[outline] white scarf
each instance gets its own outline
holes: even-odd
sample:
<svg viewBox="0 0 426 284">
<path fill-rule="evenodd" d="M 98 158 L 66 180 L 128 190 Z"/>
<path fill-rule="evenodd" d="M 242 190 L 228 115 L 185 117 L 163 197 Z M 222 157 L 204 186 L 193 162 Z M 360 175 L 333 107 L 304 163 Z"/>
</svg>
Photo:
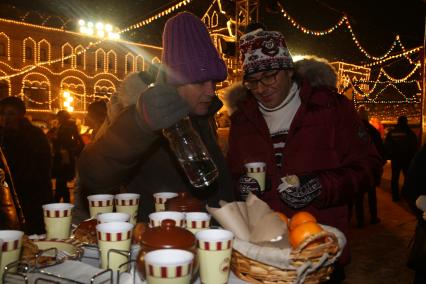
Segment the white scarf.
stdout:
<svg viewBox="0 0 426 284">
<path fill-rule="evenodd" d="M 301 103 L 299 95 L 300 90 L 297 84 L 294 82 L 285 100 L 278 106 L 274 108 L 268 108 L 264 106 L 259 102 L 259 109 L 263 116 L 267 124 L 270 134 L 273 135 L 287 133 L 290 127 L 292 121 Z"/>
</svg>

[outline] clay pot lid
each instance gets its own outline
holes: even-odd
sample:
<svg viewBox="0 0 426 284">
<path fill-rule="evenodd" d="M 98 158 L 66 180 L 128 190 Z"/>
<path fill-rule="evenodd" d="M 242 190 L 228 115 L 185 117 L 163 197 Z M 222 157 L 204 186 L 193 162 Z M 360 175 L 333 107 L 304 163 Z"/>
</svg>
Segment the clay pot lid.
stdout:
<svg viewBox="0 0 426 284">
<path fill-rule="evenodd" d="M 188 192 L 178 192 L 178 196 L 167 200 L 165 206 L 166 210 L 169 211 L 190 212 L 197 212 L 204 211 L 204 203 L 196 198 L 191 196 Z"/>
<path fill-rule="evenodd" d="M 185 229 L 176 226 L 176 222 L 170 219 L 166 219 L 161 222 L 161 226 L 147 229 L 142 236 L 141 241 L 142 246 L 147 246 L 153 248 L 163 249 L 168 248 L 176 248 L 189 249 L 196 245 L 196 239 L 194 235 L 189 231 Z"/>
</svg>

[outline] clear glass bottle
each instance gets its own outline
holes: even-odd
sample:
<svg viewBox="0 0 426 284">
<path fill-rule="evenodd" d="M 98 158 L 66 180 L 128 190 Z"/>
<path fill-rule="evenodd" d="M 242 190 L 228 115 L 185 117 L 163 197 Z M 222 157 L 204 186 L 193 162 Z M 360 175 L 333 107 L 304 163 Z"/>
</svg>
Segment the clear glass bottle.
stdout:
<svg viewBox="0 0 426 284">
<path fill-rule="evenodd" d="M 171 148 L 175 154 L 189 180 L 194 187 L 199 188 L 209 186 L 218 176 L 218 170 L 201 138 L 193 127 L 189 117 L 186 117 L 169 128 L 163 130 L 163 134 L 168 140 Z"/>
</svg>

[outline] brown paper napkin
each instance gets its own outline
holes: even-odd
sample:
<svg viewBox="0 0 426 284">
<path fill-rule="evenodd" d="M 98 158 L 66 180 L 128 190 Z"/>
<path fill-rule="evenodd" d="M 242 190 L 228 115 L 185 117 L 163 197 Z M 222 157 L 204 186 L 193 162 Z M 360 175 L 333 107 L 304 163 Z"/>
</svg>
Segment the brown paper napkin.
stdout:
<svg viewBox="0 0 426 284">
<path fill-rule="evenodd" d="M 231 202 L 233 203 L 228 203 L 224 204 L 221 208 L 215 208 L 206 206 L 207 210 L 218 223 L 224 228 L 234 233 L 236 237 L 242 240 L 248 241 L 250 237 L 250 233 L 248 225 L 245 220 L 244 216 L 242 215 L 239 207 L 235 202 Z"/>
</svg>

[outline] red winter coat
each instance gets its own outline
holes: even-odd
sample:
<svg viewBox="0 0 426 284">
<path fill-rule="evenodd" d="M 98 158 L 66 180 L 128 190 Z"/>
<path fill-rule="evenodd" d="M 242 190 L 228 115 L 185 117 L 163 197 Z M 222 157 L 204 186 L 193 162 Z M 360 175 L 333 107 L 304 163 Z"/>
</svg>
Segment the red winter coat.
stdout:
<svg viewBox="0 0 426 284">
<path fill-rule="evenodd" d="M 320 178 L 322 189 L 321 195 L 314 200 L 315 206 L 311 205 L 301 209 L 312 213 L 320 223 L 332 226 L 337 228 L 347 235 L 348 229 L 348 202 L 354 199 L 355 193 L 374 186 L 375 179 L 381 175 L 382 165 L 381 159 L 370 140 L 352 104 L 347 98 L 328 87 L 311 87 L 308 82 L 303 82 L 300 91 L 301 105 L 294 118 L 288 134 L 283 155 L 283 166 L 280 170 L 276 165 L 272 143 L 267 125 L 254 98 L 250 95 L 238 103 L 238 110 L 231 115 L 231 127 L 230 131 L 228 159 L 237 190 L 239 177 L 244 174 L 244 164 L 248 162 L 263 161 L 267 164 L 266 175 L 271 184 L 271 189 L 264 194 L 262 199 L 270 205 L 272 209 L 284 212 L 290 218 L 295 212 L 280 199 L 277 190 L 281 178 L 287 175 L 315 175 Z M 349 263 L 349 256 L 347 248 L 341 259 L 343 264 Z"/>
</svg>

